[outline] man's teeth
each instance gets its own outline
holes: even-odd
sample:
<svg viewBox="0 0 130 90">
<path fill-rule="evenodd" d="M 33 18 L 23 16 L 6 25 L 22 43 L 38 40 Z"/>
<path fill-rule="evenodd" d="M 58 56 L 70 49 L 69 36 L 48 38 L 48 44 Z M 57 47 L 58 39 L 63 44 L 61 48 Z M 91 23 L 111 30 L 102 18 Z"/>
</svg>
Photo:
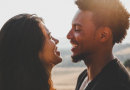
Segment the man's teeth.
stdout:
<svg viewBox="0 0 130 90">
<path fill-rule="evenodd" d="M 77 47 L 79 45 L 73 44 L 72 43 L 72 47 Z"/>
</svg>

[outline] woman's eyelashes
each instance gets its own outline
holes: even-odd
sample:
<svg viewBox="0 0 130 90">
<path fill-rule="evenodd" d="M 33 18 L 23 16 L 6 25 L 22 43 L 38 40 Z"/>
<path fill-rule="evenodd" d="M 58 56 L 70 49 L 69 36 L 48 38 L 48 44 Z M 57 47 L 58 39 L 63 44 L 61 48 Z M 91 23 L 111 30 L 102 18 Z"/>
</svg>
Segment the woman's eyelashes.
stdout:
<svg viewBox="0 0 130 90">
<path fill-rule="evenodd" d="M 52 36 L 50 34 L 50 39 L 52 39 Z"/>
<path fill-rule="evenodd" d="M 52 39 L 51 33 L 49 33 L 49 39 Z"/>
</svg>

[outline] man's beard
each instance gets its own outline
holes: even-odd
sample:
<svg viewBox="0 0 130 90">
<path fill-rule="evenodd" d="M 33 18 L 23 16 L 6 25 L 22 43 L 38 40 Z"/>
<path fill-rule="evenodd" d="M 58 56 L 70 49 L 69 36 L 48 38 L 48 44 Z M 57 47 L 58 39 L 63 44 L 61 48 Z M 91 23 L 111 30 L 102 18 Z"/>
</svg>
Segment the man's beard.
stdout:
<svg viewBox="0 0 130 90">
<path fill-rule="evenodd" d="M 78 55 L 72 56 L 71 55 L 72 59 L 72 62 L 76 63 L 82 61 L 80 60 L 84 60 L 88 54 L 87 53 L 83 53 Z"/>
</svg>

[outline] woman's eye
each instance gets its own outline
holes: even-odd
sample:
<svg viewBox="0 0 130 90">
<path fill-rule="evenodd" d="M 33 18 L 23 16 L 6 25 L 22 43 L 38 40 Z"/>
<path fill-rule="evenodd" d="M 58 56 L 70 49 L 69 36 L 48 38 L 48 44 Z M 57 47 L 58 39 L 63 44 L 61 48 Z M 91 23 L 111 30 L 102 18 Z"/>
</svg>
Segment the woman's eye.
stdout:
<svg viewBox="0 0 130 90">
<path fill-rule="evenodd" d="M 52 39 L 52 38 L 51 34 L 49 38 Z"/>
<path fill-rule="evenodd" d="M 52 39 L 51 33 L 49 33 L 48 37 L 49 35 L 49 39 Z"/>
</svg>

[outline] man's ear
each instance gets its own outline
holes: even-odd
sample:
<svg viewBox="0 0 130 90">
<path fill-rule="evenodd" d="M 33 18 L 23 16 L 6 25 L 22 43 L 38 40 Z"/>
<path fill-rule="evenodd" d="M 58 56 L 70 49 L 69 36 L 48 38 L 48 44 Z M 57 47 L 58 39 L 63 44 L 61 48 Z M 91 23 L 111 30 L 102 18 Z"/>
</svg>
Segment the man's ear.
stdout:
<svg viewBox="0 0 130 90">
<path fill-rule="evenodd" d="M 104 42 L 108 40 L 108 38 L 109 40 L 112 34 L 111 30 L 109 29 L 111 28 L 105 27 L 103 28 L 102 29 L 100 33 L 100 42 Z"/>
</svg>

